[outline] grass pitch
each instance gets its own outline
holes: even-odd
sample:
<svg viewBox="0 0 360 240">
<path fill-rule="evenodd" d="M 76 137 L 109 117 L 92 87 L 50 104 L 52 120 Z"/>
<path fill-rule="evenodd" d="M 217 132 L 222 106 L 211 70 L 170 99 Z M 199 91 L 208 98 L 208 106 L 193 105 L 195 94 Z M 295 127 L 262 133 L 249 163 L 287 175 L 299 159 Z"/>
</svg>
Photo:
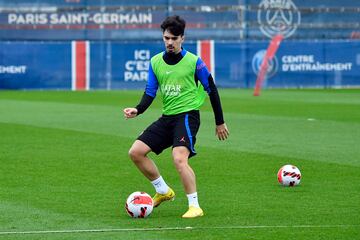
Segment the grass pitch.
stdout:
<svg viewBox="0 0 360 240">
<path fill-rule="evenodd" d="M 220 89 L 226 123 L 230 131 L 230 138 L 222 143 L 215 138 L 214 118 L 209 102 L 203 107 L 201 116 L 202 120 L 196 148 L 198 155 L 189 161 L 197 174 L 199 199 L 206 216 L 196 219 L 182 219 L 181 215 L 187 210 L 187 200 L 172 162 L 169 149 L 159 156 L 152 154 L 164 178 L 177 194 L 176 201 L 162 204 L 148 219 L 132 219 L 127 216 L 124 209 L 125 200 L 130 193 L 141 190 L 153 194 L 153 187 L 140 173 L 128 158 L 127 151 L 140 132 L 161 114 L 161 105 L 158 98 L 144 114 L 135 119 L 123 120 L 122 108 L 137 105 L 143 91 L 81 92 L 65 92 L 47 91 L 15 92 L 0 91 L 0 239 L 291 239 L 358 239 L 360 231 L 360 90 L 267 90 L 259 97 L 253 97 L 251 90 L 240 90 Z M 284 188 L 277 183 L 276 173 L 281 166 L 290 163 L 299 167 L 303 176 L 300 187 Z"/>
</svg>

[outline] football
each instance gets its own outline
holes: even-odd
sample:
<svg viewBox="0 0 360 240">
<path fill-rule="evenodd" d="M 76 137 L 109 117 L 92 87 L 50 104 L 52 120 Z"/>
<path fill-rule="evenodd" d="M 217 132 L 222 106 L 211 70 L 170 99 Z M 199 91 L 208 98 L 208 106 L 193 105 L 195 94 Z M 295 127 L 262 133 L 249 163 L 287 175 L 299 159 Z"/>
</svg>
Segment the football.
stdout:
<svg viewBox="0 0 360 240">
<path fill-rule="evenodd" d="M 150 215 L 153 209 L 153 200 L 150 195 L 145 192 L 141 192 L 137 191 L 130 194 L 126 201 L 126 203 L 125 208 L 128 215 L 134 218 L 145 218 Z"/>
<path fill-rule="evenodd" d="M 284 166 L 280 168 L 277 174 L 278 180 L 278 182 L 284 186 L 288 186 L 292 187 L 297 185 L 300 183 L 301 177 L 301 173 L 299 169 L 296 166 L 292 165 L 284 165 Z"/>
</svg>

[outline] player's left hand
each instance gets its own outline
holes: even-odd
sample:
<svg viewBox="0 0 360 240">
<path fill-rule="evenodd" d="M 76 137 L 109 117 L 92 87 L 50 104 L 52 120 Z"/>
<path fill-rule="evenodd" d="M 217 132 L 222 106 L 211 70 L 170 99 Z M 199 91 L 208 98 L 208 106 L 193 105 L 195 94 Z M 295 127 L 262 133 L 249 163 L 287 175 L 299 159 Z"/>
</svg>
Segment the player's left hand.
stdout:
<svg viewBox="0 0 360 240">
<path fill-rule="evenodd" d="M 218 138 L 219 140 L 223 140 L 227 139 L 229 135 L 229 131 L 225 123 L 224 123 L 220 125 L 215 126 L 217 127 L 216 128 L 215 134 Z"/>
</svg>

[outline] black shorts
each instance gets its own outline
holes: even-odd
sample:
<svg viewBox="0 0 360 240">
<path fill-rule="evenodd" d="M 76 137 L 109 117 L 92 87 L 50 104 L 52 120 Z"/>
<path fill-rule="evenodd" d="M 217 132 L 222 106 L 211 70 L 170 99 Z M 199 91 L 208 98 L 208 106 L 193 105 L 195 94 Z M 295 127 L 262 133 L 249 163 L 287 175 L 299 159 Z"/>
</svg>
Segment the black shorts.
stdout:
<svg viewBox="0 0 360 240">
<path fill-rule="evenodd" d="M 180 146 L 184 146 L 188 148 L 190 152 L 189 158 L 196 154 L 194 147 L 196 140 L 196 135 L 200 126 L 200 115 L 198 110 L 195 110 L 187 112 L 174 115 L 163 115 L 156 121 L 149 126 L 137 139 L 140 140 L 149 146 L 154 153 L 159 154 L 165 149 L 171 146 L 174 147 Z"/>
</svg>

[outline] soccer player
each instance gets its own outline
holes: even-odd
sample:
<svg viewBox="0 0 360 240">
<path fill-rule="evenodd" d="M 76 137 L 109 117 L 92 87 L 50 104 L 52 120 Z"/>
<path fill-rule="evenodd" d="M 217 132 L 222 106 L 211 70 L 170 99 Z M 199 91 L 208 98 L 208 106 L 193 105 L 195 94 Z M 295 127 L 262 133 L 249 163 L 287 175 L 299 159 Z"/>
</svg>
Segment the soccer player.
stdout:
<svg viewBox="0 0 360 240">
<path fill-rule="evenodd" d="M 224 140 L 228 138 L 229 132 L 224 121 L 220 98 L 212 77 L 203 61 L 198 57 L 181 47 L 184 40 L 185 21 L 178 16 L 170 16 L 165 19 L 161 26 L 163 33 L 163 40 L 165 44 L 165 51 L 157 54 L 151 58 L 147 85 L 141 101 L 135 108 L 131 107 L 123 110 L 125 119 L 133 118 L 141 114 L 150 106 L 156 95 L 158 88 L 162 97 L 163 109 L 163 115 L 148 127 L 135 141 L 129 151 L 129 156 L 144 176 L 150 180 L 157 192 L 153 198 L 155 207 L 159 206 L 162 202 L 174 199 L 175 194 L 162 177 L 155 163 L 147 156 L 150 151 L 160 154 L 165 149 L 172 146 L 172 156 L 174 164 L 180 176 L 185 191 L 187 195 L 189 207 L 183 218 L 193 218 L 205 215 L 199 205 L 194 172 L 187 161 L 196 154 L 194 147 L 196 140 L 196 135 L 200 125 L 199 109 L 205 100 L 206 92 L 209 96 L 215 117 L 216 127 L 216 134 L 219 140 Z"/>
</svg>

